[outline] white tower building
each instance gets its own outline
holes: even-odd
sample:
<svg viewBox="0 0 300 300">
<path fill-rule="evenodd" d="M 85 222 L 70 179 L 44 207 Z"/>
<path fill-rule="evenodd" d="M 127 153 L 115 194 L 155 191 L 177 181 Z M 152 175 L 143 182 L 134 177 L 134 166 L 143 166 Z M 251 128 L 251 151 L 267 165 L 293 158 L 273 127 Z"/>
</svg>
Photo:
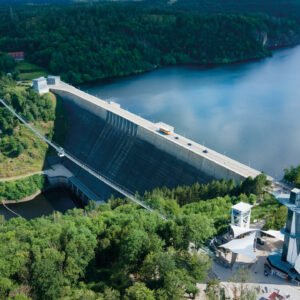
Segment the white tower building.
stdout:
<svg viewBox="0 0 300 300">
<path fill-rule="evenodd" d="M 40 93 L 38 94 L 43 94 L 49 92 L 49 87 L 48 89 L 47 81 L 45 77 L 39 77 L 41 78 L 33 79 L 33 89 L 38 92 Z"/>
<path fill-rule="evenodd" d="M 239 202 L 239 203 L 233 206 L 232 205 L 231 218 L 231 225 L 236 226 L 242 228 L 249 228 L 250 224 L 251 211 L 252 205 L 243 202 Z"/>
<path fill-rule="evenodd" d="M 287 217 L 286 226 L 281 231 L 285 236 L 283 249 L 282 254 L 282 260 L 287 262 L 293 266 L 294 266 L 297 258 L 300 252 L 300 189 L 294 188 L 290 194 L 290 198 L 285 201 L 281 201 L 288 209 L 288 213 Z"/>
</svg>

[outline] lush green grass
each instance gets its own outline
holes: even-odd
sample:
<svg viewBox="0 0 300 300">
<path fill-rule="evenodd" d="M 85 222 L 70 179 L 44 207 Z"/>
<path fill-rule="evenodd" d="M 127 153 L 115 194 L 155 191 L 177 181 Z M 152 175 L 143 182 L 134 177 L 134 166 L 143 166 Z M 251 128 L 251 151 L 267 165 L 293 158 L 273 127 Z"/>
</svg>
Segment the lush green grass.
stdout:
<svg viewBox="0 0 300 300">
<path fill-rule="evenodd" d="M 26 148 L 23 153 L 16 157 L 12 157 L 6 156 L 6 154 L 3 150 L 0 154 L 0 177 L 3 178 L 12 177 L 42 170 L 44 165 L 45 158 L 48 147 L 41 139 L 37 138 L 35 134 L 30 131 L 25 125 L 19 125 L 14 131 L 14 135 L 2 139 L 1 143 L 6 143 L 8 144 L 17 142 L 19 144 L 27 144 Z M 48 129 L 44 127 L 44 132 L 49 132 L 52 126 L 49 124 L 41 124 L 40 129 L 43 126 L 49 125 Z"/>
<path fill-rule="evenodd" d="M 35 172 L 42 170 L 45 164 L 45 159 L 48 154 L 48 145 L 39 138 L 24 125 L 15 120 L 7 110 L 0 107 L 0 173 L 0 178 L 4 178 L 17 176 Z M 2 91 L 8 104 L 12 95 L 20 99 L 21 106 L 24 111 L 20 113 L 26 119 L 32 118 L 31 122 L 37 130 L 51 139 L 54 136 L 56 142 L 63 144 L 64 137 L 66 129 L 66 123 L 64 115 L 63 103 L 61 99 L 57 100 L 55 96 L 51 93 L 41 96 L 35 94 L 32 90 L 25 86 L 19 86 L 10 81 L 6 81 L 3 86 Z M 33 117 L 36 115 L 27 114 L 33 110 L 38 117 Z M 32 92 L 37 99 L 31 100 Z M 46 106 L 41 106 L 43 101 Z M 11 95 L 7 99 L 7 95 Z"/>
<path fill-rule="evenodd" d="M 4 182 L 0 182 L 0 201 L 3 200 L 19 200 L 26 197 L 31 195 L 44 188 L 45 184 L 45 179 L 44 175 L 34 175 L 32 176 L 12 181 Z"/>
<path fill-rule="evenodd" d="M 23 62 L 19 62 L 16 67 L 16 70 L 20 72 L 19 79 L 23 81 L 31 80 L 42 76 L 48 76 L 49 74 L 49 72 L 43 68 L 34 64 L 30 63 L 26 61 L 21 61 Z"/>
<path fill-rule="evenodd" d="M 34 79 L 40 77 L 44 76 L 48 76 L 49 74 L 49 73 L 45 71 L 41 71 L 39 72 L 22 73 L 19 75 L 19 79 L 22 81 L 26 81 Z"/>
</svg>

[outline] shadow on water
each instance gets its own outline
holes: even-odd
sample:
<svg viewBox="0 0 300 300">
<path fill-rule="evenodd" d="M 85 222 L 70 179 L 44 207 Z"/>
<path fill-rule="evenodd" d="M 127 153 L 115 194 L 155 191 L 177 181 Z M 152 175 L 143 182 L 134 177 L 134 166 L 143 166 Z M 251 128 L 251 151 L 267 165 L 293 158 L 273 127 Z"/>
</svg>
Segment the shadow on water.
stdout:
<svg viewBox="0 0 300 300">
<path fill-rule="evenodd" d="M 26 219 L 30 219 L 38 217 L 50 215 L 55 211 L 59 211 L 63 213 L 70 209 L 76 208 L 76 200 L 72 194 L 68 190 L 60 188 L 56 188 L 45 192 L 32 200 L 27 202 L 12 204 L 6 204 L 10 209 L 19 214 Z M 16 216 L 1 205 L 0 206 L 0 215 L 4 215 L 5 219 L 9 219 Z"/>
</svg>

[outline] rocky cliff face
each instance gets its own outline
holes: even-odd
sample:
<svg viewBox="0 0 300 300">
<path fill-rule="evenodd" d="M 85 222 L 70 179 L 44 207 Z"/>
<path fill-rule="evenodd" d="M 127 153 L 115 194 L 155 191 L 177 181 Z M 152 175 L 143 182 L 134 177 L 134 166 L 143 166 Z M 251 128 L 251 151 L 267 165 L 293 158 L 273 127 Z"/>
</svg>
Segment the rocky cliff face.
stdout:
<svg viewBox="0 0 300 300">
<path fill-rule="evenodd" d="M 300 44 L 300 32 L 297 32 L 293 30 L 289 30 L 288 32 L 281 32 L 275 37 L 266 37 L 265 41 L 264 39 L 264 44 L 266 48 L 271 49 L 276 49 L 293 46 Z"/>
</svg>

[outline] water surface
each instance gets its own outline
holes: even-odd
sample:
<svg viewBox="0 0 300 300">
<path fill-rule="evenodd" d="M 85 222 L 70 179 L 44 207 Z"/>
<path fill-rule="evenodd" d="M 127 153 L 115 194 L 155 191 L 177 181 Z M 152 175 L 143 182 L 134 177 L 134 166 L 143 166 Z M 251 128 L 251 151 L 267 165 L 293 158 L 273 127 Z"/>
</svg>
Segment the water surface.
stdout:
<svg viewBox="0 0 300 300">
<path fill-rule="evenodd" d="M 110 100 L 120 103 L 122 107 L 152 121 L 162 121 L 175 127 L 175 131 L 209 147 L 217 151 L 277 178 L 281 178 L 283 168 L 300 163 L 300 46 L 295 48 L 278 51 L 271 57 L 259 61 L 209 68 L 198 66 L 182 66 L 165 68 L 141 75 L 114 80 L 105 84 L 98 83 L 83 88 L 89 92 L 103 99 Z"/>
<path fill-rule="evenodd" d="M 27 202 L 6 205 L 11 209 L 19 214 L 26 219 L 30 219 L 42 216 L 46 216 L 51 214 L 55 211 L 59 211 L 63 213 L 70 209 L 74 209 L 75 205 L 73 201 L 74 197 L 70 194 L 68 190 L 62 189 L 52 189 L 38 196 L 32 200 Z M 0 215 L 4 215 L 6 219 L 9 219 L 16 216 L 13 214 L 0 204 Z"/>
</svg>

